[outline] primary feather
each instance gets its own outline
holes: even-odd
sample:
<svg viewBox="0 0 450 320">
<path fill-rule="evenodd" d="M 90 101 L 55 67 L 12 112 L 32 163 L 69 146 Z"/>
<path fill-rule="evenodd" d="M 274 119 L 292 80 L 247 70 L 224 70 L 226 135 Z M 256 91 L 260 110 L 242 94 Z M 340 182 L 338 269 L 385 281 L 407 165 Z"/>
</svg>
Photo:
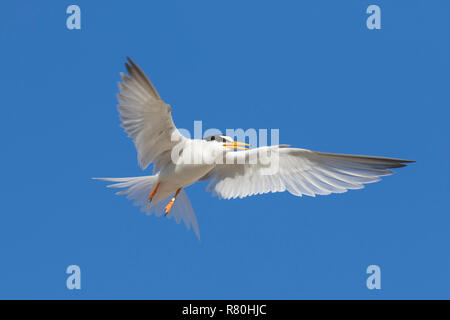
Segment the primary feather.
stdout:
<svg viewBox="0 0 450 320">
<path fill-rule="evenodd" d="M 227 154 L 228 160 L 234 164 L 217 165 L 205 178 L 210 180 L 207 190 L 224 199 L 241 198 L 262 193 L 288 191 L 292 194 L 298 196 L 306 195 L 311 196 L 345 192 L 350 189 L 360 189 L 365 184 L 379 181 L 380 177 L 392 174 L 391 168 L 399 168 L 412 161 L 388 158 L 366 156 L 337 154 L 317 152 L 304 149 L 290 148 L 279 146 L 272 146 L 237 152 Z M 261 155 L 268 152 L 275 156 L 273 162 L 278 162 L 277 168 L 267 173 L 271 164 L 264 164 L 261 160 Z M 256 163 L 250 163 L 252 158 L 256 159 Z"/>
<path fill-rule="evenodd" d="M 175 126 L 172 119 L 170 106 L 163 101 L 150 81 L 136 64 L 129 57 L 126 65 L 129 75 L 121 74 L 122 79 L 122 83 L 119 83 L 118 105 L 118 109 L 120 113 L 121 125 L 127 133 L 133 140 L 138 153 L 138 161 L 141 168 L 146 169 L 151 162 L 158 161 L 159 157 L 172 148 L 184 138 Z"/>
</svg>

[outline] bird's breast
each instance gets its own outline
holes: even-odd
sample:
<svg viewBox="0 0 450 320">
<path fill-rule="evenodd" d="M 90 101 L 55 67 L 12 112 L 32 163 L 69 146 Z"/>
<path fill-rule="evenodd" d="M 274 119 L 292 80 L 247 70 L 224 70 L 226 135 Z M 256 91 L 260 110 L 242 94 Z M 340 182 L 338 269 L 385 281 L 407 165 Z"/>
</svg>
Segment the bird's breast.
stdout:
<svg viewBox="0 0 450 320">
<path fill-rule="evenodd" d="M 216 166 L 217 150 L 214 148 L 215 144 L 209 144 L 201 140 L 191 140 L 184 145 L 182 149 L 175 153 L 172 153 L 172 160 L 160 171 L 160 181 L 173 187 L 185 187 L 192 184 L 197 181 Z"/>
<path fill-rule="evenodd" d="M 215 164 L 174 164 L 172 163 L 165 167 L 164 167 L 160 174 L 159 180 L 165 184 L 178 188 L 182 187 L 186 187 L 196 182 L 211 170 L 214 168 Z"/>
</svg>

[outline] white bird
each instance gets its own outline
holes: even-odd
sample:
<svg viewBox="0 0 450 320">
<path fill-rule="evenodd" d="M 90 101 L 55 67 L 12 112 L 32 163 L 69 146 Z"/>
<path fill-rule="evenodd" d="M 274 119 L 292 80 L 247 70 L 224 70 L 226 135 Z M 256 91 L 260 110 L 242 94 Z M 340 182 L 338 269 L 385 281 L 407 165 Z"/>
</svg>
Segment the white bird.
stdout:
<svg viewBox="0 0 450 320">
<path fill-rule="evenodd" d="M 131 59 L 125 65 L 129 75 L 120 74 L 123 82 L 119 82 L 118 107 L 123 128 L 133 140 L 137 150 L 139 166 L 144 170 L 153 162 L 153 175 L 127 178 L 93 178 L 116 183 L 108 186 L 114 188 L 124 188 L 116 194 L 124 194 L 148 214 L 154 213 L 158 216 L 174 217 L 178 224 L 182 219 L 188 229 L 192 226 L 198 238 L 200 238 L 198 223 L 189 200 L 183 189 L 195 182 L 209 180 L 207 190 L 224 199 L 239 198 L 266 193 L 287 191 L 296 196 L 306 195 L 311 196 L 345 192 L 350 189 L 361 189 L 365 184 L 379 181 L 381 176 L 393 174 L 389 169 L 402 167 L 414 161 L 379 157 L 325 153 L 279 145 L 234 152 L 233 150 L 248 149 L 248 144 L 237 142 L 225 135 L 216 135 L 201 139 L 186 139 L 176 128 L 172 119 L 170 106 L 163 101 L 150 81 L 143 72 Z"/>
</svg>

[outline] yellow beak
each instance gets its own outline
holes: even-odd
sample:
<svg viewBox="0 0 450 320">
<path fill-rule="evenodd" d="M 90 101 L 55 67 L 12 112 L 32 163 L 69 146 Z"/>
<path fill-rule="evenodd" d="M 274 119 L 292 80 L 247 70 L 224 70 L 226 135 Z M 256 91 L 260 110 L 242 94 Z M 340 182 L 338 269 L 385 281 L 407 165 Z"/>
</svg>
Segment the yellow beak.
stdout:
<svg viewBox="0 0 450 320">
<path fill-rule="evenodd" d="M 245 150 L 249 149 L 250 145 L 249 144 L 235 141 L 232 143 L 227 143 L 223 144 L 223 146 L 234 150 Z M 242 147 L 243 146 L 245 147 Z"/>
</svg>

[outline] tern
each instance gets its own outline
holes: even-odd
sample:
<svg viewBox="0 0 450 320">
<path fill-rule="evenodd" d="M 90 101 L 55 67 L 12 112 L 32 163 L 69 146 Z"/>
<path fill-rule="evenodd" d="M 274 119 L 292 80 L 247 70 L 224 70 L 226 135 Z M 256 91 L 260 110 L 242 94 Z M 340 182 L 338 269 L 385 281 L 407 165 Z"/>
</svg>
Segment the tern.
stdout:
<svg viewBox="0 0 450 320">
<path fill-rule="evenodd" d="M 252 149 L 246 143 L 235 141 L 231 137 L 219 134 L 200 139 L 189 139 L 183 136 L 175 126 L 171 114 L 171 107 L 163 101 L 155 88 L 146 75 L 131 59 L 127 57 L 126 67 L 128 75 L 121 73 L 122 82 L 119 82 L 118 109 L 124 130 L 133 141 L 137 150 L 139 166 L 144 170 L 153 162 L 153 174 L 148 176 L 117 178 L 93 178 L 100 180 L 115 182 L 107 187 L 123 189 L 116 193 L 125 195 L 148 214 L 153 213 L 158 216 L 174 217 L 178 224 L 182 219 L 188 229 L 192 227 L 200 240 L 198 223 L 190 202 L 183 189 L 199 181 L 210 181 L 206 190 L 223 199 L 240 198 L 261 194 L 287 191 L 296 196 L 327 195 L 333 193 L 343 193 L 351 189 L 361 189 L 365 184 L 379 181 L 381 177 L 395 173 L 390 169 L 403 167 L 414 161 L 400 159 L 368 156 L 326 153 L 297 148 L 291 148 L 287 145 L 266 146 Z"/>
</svg>

